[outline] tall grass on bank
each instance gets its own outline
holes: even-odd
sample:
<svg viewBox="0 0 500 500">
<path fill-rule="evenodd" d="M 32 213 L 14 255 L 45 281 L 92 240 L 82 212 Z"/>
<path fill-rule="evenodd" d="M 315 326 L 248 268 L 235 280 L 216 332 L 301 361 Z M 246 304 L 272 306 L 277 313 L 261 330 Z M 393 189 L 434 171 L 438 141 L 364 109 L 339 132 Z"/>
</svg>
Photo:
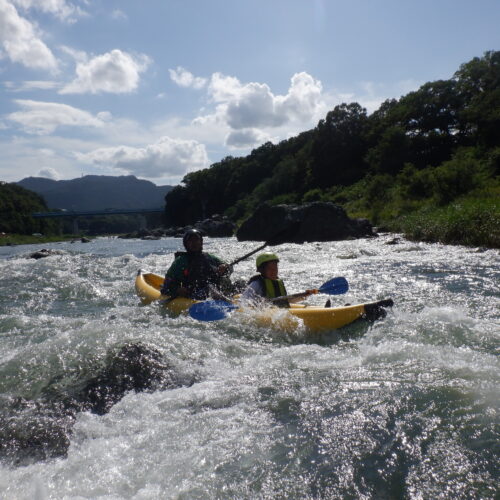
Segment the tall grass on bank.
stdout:
<svg viewBox="0 0 500 500">
<path fill-rule="evenodd" d="M 414 240 L 433 242 L 439 242 L 447 244 L 458 244 L 470 246 L 483 246 L 491 248 L 500 248 L 500 201 L 492 199 L 464 199 L 453 203 L 444 207 L 424 208 L 416 212 L 401 217 L 389 224 L 390 229 L 404 233 L 407 238 Z"/>
</svg>

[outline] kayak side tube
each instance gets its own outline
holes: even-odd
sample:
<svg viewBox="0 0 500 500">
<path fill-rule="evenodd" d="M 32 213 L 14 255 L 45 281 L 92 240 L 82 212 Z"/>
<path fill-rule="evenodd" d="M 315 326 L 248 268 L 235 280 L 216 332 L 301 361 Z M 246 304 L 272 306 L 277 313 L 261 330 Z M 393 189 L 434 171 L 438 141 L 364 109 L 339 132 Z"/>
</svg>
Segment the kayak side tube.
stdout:
<svg viewBox="0 0 500 500">
<path fill-rule="evenodd" d="M 142 304 L 145 305 L 149 304 L 154 301 L 159 300 L 162 298 L 167 298 L 161 294 L 160 290 L 164 280 L 162 277 L 151 273 L 143 273 L 139 269 L 135 281 L 135 290 L 140 299 Z"/>
<path fill-rule="evenodd" d="M 392 299 L 387 299 L 375 302 L 363 304 L 342 306 L 340 307 L 326 308 L 296 304 L 291 305 L 289 312 L 302 320 L 306 329 L 312 332 L 317 332 L 338 329 L 348 325 L 361 318 L 373 321 L 385 317 L 386 315 L 385 307 L 389 307 L 393 305 Z"/>
<path fill-rule="evenodd" d="M 161 294 L 161 288 L 165 279 L 158 275 L 151 273 L 143 273 L 139 269 L 135 281 L 135 290 L 143 305 L 147 305 L 153 302 L 157 302 L 167 308 L 167 310 L 175 316 L 186 312 L 193 303 L 198 302 L 192 299 L 183 297 L 179 297 L 172 299 L 169 296 Z"/>
</svg>

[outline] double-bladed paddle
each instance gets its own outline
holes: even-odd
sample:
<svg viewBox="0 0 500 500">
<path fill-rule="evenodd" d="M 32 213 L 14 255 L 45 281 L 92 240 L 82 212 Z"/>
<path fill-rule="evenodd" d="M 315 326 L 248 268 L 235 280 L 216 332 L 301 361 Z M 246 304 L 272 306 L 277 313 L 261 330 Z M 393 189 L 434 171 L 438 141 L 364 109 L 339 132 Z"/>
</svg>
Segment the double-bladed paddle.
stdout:
<svg viewBox="0 0 500 500">
<path fill-rule="evenodd" d="M 193 318 L 202 321 L 215 321 L 225 318 L 229 312 L 240 307 L 232 303 L 221 300 L 208 300 L 193 304 L 189 309 L 189 315 Z M 308 292 L 303 292 L 272 299 L 272 301 L 287 300 L 287 299 L 305 297 L 313 293 L 322 293 L 332 295 L 345 294 L 348 290 L 348 284 L 346 279 L 342 277 L 337 277 L 326 282 L 318 289 L 313 289 Z"/>
</svg>

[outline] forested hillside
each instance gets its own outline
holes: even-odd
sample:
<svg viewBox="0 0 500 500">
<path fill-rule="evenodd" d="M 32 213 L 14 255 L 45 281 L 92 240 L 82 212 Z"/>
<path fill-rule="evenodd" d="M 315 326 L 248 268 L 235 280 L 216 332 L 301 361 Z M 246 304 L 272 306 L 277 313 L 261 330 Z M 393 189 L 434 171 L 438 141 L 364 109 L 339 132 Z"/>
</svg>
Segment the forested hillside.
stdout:
<svg viewBox="0 0 500 500">
<path fill-rule="evenodd" d="M 28 234 L 40 232 L 41 233 L 53 233 L 57 228 L 53 221 L 49 221 L 42 219 L 35 219 L 30 216 L 31 213 L 39 211 L 46 211 L 47 207 L 42 197 L 35 193 L 15 184 L 0 182 L 0 232 L 7 233 Z"/>
<path fill-rule="evenodd" d="M 357 103 L 341 104 L 328 113 L 315 128 L 275 145 L 267 143 L 241 158 L 228 157 L 206 169 L 185 175 L 182 184 L 166 194 L 166 213 L 171 224 L 184 225 L 216 213 L 226 214 L 237 221 L 243 220 L 261 203 L 299 203 L 316 200 L 331 201 L 343 205 L 351 216 L 367 216 L 373 223 L 404 231 L 416 238 L 471 244 L 499 245 L 499 204 L 500 190 L 498 176 L 500 161 L 500 51 L 490 51 L 460 66 L 452 78 L 427 83 L 399 99 L 388 99 L 371 115 Z"/>
</svg>

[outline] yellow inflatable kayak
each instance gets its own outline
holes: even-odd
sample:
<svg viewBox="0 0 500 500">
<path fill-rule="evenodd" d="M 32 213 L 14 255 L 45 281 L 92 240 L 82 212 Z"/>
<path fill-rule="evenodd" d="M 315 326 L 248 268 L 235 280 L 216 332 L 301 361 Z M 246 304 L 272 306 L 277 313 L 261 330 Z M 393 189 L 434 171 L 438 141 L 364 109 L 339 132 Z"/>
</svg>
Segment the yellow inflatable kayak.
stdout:
<svg viewBox="0 0 500 500">
<path fill-rule="evenodd" d="M 385 316 L 384 307 L 392 306 L 392 299 L 388 299 L 377 302 L 337 307 L 330 307 L 310 306 L 303 304 L 291 304 L 289 309 L 282 309 L 272 306 L 266 309 L 251 310 L 251 314 L 260 326 L 279 326 L 288 331 L 299 326 L 299 318 L 309 332 L 318 332 L 339 329 L 363 317 L 373 320 Z M 143 273 L 139 271 L 135 281 L 136 292 L 144 305 L 159 300 L 172 313 L 176 315 L 187 312 L 190 307 L 199 301 L 186 298 L 176 298 L 172 300 L 167 296 L 162 295 L 160 291 L 164 278 L 152 273 Z M 246 312 L 251 308 L 245 308 Z"/>
</svg>

